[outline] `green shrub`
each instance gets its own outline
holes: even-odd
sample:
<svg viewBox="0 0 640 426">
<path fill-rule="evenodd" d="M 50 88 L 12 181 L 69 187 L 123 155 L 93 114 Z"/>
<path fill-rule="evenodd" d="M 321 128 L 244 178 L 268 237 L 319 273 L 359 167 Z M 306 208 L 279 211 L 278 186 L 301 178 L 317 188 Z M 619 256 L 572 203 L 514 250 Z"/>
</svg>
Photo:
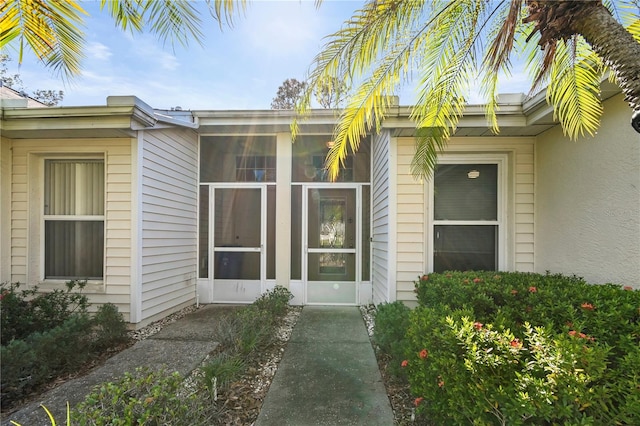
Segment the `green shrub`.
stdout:
<svg viewBox="0 0 640 426">
<path fill-rule="evenodd" d="M 99 351 L 127 342 L 129 339 L 127 329 L 127 325 L 122 315 L 118 310 L 116 306 L 110 303 L 108 303 L 100 306 L 92 319 L 92 322 L 95 335 L 93 342 L 94 349 Z"/>
<path fill-rule="evenodd" d="M 412 312 L 408 332 L 409 348 L 405 362 L 407 375 L 419 410 L 435 423 L 513 424 L 640 424 L 640 399 L 638 388 L 640 373 L 640 292 L 624 290 L 614 285 L 590 285 L 576 277 L 519 273 L 473 272 L 447 272 L 420 277 L 416 284 L 416 292 L 421 306 Z"/>
<path fill-rule="evenodd" d="M 382 303 L 376 308 L 373 339 L 381 351 L 390 357 L 391 367 L 394 372 L 399 373 L 400 362 L 404 359 L 408 346 L 406 335 L 409 325 L 409 321 L 410 309 L 400 301 L 396 301 L 391 303 Z"/>
<path fill-rule="evenodd" d="M 253 304 L 257 309 L 268 312 L 275 320 L 282 317 L 288 312 L 289 302 L 293 297 L 292 293 L 284 287 L 280 286 L 275 286 L 273 290 L 269 290 L 261 295 Z"/>
<path fill-rule="evenodd" d="M 35 332 L 44 332 L 59 326 L 74 314 L 87 312 L 88 298 L 81 293 L 87 281 L 68 281 L 66 285 L 66 290 L 56 290 L 45 293 L 38 293 L 38 287 L 20 289 L 20 283 L 10 284 L 4 283 L 0 285 L 0 313 L 1 321 L 0 332 L 2 346 L 7 344 L 13 339 L 23 339 Z"/>
<path fill-rule="evenodd" d="M 481 424 L 572 424 L 585 421 L 589 424 L 611 424 L 610 412 L 613 400 L 597 388 L 604 377 L 608 350 L 597 343 L 569 335 L 552 337 L 550 332 L 541 327 L 533 328 L 526 323 L 521 330 L 525 337 L 521 340 L 508 330 L 497 330 L 461 316 L 461 312 L 457 311 L 445 318 L 424 313 L 425 309 L 420 307 L 412 317 L 410 336 L 413 352 L 409 358 L 407 368 L 413 394 L 424 398 L 425 403 L 419 405 L 419 409 L 436 424 L 451 422 Z"/>
<path fill-rule="evenodd" d="M 261 348 L 269 347 L 275 340 L 274 332 L 275 328 L 273 317 L 267 312 L 259 310 L 252 306 L 250 306 L 221 318 L 214 327 L 214 339 L 221 344 L 224 350 L 231 354 L 238 354 L 244 357 L 247 357 L 253 354 Z"/>
<path fill-rule="evenodd" d="M 202 425 L 211 424 L 216 409 L 213 401 L 203 399 L 204 392 L 187 393 L 183 386 L 183 379 L 178 372 L 170 373 L 163 369 L 156 371 L 145 369 L 138 369 L 134 374 L 128 373 L 118 382 L 99 385 L 79 404 L 72 411 L 73 425 L 143 425 L 147 426 L 174 425 Z"/>
<path fill-rule="evenodd" d="M 12 340 L 7 346 L 2 346 L 0 356 L 2 360 L 1 368 L 2 378 L 2 406 L 4 407 L 60 374 L 68 371 L 72 371 L 89 357 L 90 351 L 90 335 L 91 325 L 90 320 L 86 314 L 76 314 L 68 319 L 61 325 L 45 332 L 39 333 L 33 333 L 23 340 Z"/>
</svg>

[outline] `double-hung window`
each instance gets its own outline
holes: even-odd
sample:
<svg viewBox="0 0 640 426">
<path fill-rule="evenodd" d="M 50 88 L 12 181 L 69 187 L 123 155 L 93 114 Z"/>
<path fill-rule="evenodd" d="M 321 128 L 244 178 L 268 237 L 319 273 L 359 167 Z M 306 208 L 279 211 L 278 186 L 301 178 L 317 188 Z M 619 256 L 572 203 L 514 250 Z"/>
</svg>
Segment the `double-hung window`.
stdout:
<svg viewBox="0 0 640 426">
<path fill-rule="evenodd" d="M 46 159 L 44 170 L 44 279 L 103 279 L 104 251 L 104 201 L 105 188 L 104 161 L 97 159 Z"/>
<path fill-rule="evenodd" d="M 433 271 L 440 272 L 447 270 L 496 270 L 500 268 L 501 231 L 500 184 L 499 162 L 486 164 L 478 163 L 447 163 L 438 165 L 434 173 L 433 186 Z"/>
</svg>

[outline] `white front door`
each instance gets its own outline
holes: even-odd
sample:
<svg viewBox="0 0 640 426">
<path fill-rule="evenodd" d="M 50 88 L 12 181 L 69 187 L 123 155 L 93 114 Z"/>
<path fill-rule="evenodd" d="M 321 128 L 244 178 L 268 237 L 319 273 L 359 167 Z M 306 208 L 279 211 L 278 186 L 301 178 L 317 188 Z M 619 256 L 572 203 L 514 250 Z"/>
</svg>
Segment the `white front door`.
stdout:
<svg viewBox="0 0 640 426">
<path fill-rule="evenodd" d="M 263 292 L 266 270 L 265 244 L 266 238 L 266 223 L 262 207 L 267 204 L 265 186 L 249 186 L 237 187 L 214 185 L 211 189 L 211 227 L 213 246 L 211 252 L 211 262 L 213 281 L 213 301 L 217 303 L 251 303 Z"/>
<path fill-rule="evenodd" d="M 303 275 L 307 304 L 340 304 L 355 305 L 358 301 L 358 284 L 361 279 L 360 243 L 361 233 L 360 227 L 361 207 L 358 201 L 359 188 L 353 187 L 305 186 L 303 194 Z"/>
</svg>

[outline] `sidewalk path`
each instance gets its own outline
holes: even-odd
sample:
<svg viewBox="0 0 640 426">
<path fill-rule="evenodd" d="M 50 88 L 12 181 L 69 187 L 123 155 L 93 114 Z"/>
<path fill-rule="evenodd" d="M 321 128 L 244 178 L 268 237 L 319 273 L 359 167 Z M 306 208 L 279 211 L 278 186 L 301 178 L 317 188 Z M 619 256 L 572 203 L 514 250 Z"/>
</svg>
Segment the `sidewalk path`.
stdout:
<svg viewBox="0 0 640 426">
<path fill-rule="evenodd" d="M 350 425 L 393 425 L 393 415 L 366 328 L 358 307 L 322 307 L 306 306 L 301 313 L 258 417 L 256 426 Z"/>
</svg>

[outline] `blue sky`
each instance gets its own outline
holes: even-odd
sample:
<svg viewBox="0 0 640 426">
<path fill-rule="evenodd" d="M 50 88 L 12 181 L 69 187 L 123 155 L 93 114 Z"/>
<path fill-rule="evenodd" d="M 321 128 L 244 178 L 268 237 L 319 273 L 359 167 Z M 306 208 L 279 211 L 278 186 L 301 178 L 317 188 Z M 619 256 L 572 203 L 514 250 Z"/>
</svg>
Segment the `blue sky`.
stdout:
<svg viewBox="0 0 640 426">
<path fill-rule="evenodd" d="M 153 35 L 125 33 L 117 29 L 106 13 L 100 13 L 98 3 L 90 2 L 84 5 L 91 16 L 86 21 L 86 54 L 81 75 L 67 85 L 31 57 L 26 57 L 21 67 L 17 68 L 16 53 L 7 51 L 15 60 L 9 64 L 9 73 L 19 73 L 27 90 L 46 89 L 64 90 L 65 98 L 61 105 L 104 105 L 109 95 L 134 95 L 156 108 L 166 109 L 177 106 L 187 109 L 268 109 L 280 85 L 288 78 L 303 79 L 314 57 L 319 51 L 324 42 L 323 38 L 335 31 L 362 5 L 364 1 L 346 0 L 325 0 L 320 8 L 316 8 L 313 0 L 260 0 L 251 2 L 244 17 L 237 18 L 234 27 L 223 31 L 209 18 L 205 27 L 205 38 L 202 47 L 193 41 L 188 47 L 163 45 Z M 527 90 L 523 76 L 516 73 L 501 88 L 501 92 L 521 92 Z M 413 100 L 412 91 L 408 88 L 401 93 L 401 104 L 410 104 Z"/>
</svg>

